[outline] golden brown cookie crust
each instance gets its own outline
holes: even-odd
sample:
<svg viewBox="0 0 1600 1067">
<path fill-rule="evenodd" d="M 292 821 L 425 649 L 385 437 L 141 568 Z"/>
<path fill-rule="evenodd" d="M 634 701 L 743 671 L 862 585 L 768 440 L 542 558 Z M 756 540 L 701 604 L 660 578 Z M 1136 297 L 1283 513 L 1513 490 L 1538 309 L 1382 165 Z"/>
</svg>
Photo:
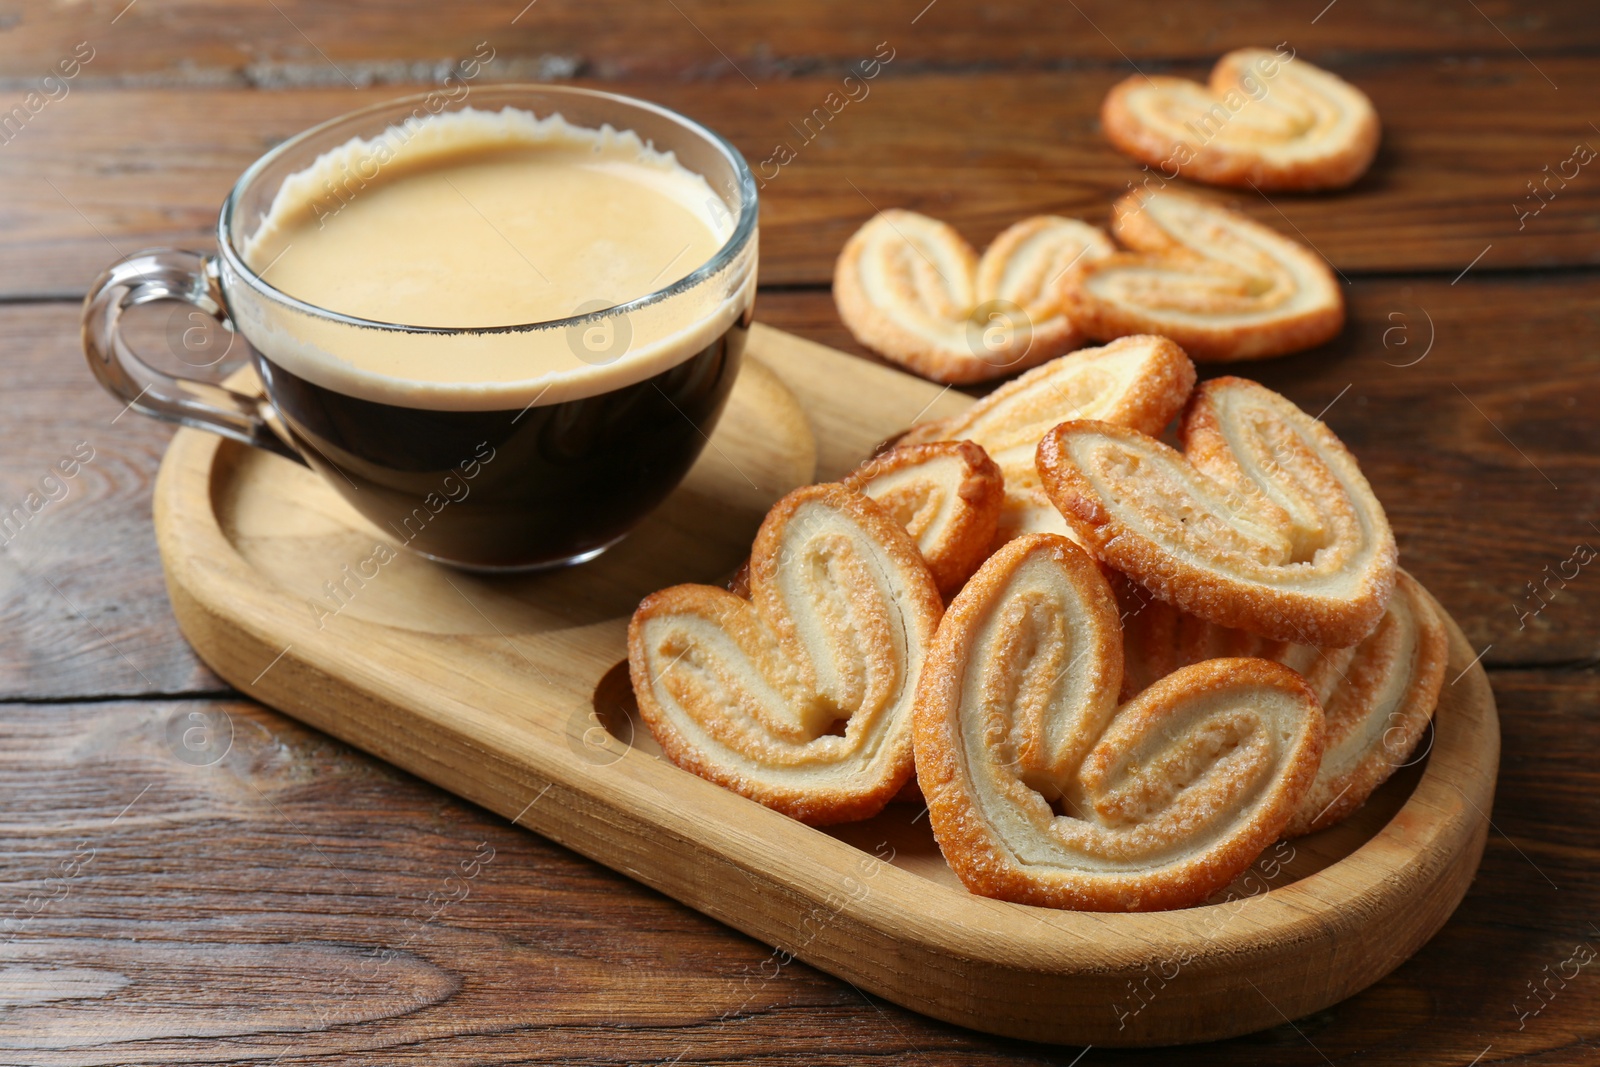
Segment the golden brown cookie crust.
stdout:
<svg viewBox="0 0 1600 1067">
<path fill-rule="evenodd" d="M 1061 280 L 1062 302 L 1072 320 L 1089 336 L 1103 340 L 1139 334 L 1158 334 L 1174 340 L 1197 362 L 1223 362 L 1266 358 L 1316 346 L 1339 334 L 1345 319 L 1344 297 L 1327 263 L 1312 250 L 1270 228 L 1208 200 L 1175 191 L 1137 191 L 1120 198 L 1113 207 L 1113 230 L 1130 250 L 1075 265 Z"/>
<path fill-rule="evenodd" d="M 1267 638 L 1204 621 L 1150 595 L 1119 574 L 1113 582 L 1122 611 L 1124 650 L 1123 700 L 1127 700 L 1182 666 L 1218 657 L 1249 656 L 1278 661 L 1302 674 L 1324 708 L 1326 731 L 1324 754 L 1315 781 L 1283 833 L 1290 838 L 1329 827 L 1353 814 L 1394 771 L 1410 762 L 1432 716 L 1442 686 L 1448 649 L 1445 629 L 1428 596 L 1413 578 L 1401 570 L 1383 620 L 1358 646 L 1324 649 Z"/>
<path fill-rule="evenodd" d="M 1056 424 L 1070 418 L 1095 418 L 1158 435 L 1183 407 L 1194 386 L 1196 370 L 1181 347 L 1164 337 L 1135 335 L 1104 346 L 1076 351 L 1033 369 L 1003 385 L 956 416 L 916 425 L 900 439 L 901 444 L 966 439 L 981 445 L 998 464 L 1005 481 L 1005 498 L 995 545 L 1027 532 L 1068 533 L 1064 522 L 1043 493 L 1034 462 L 1039 439 Z"/>
<path fill-rule="evenodd" d="M 1080 346 L 1084 336 L 1064 312 L 1057 281 L 1072 264 L 1110 254 L 1114 246 L 1103 232 L 1078 220 L 1041 215 L 1019 221 L 995 238 L 981 258 L 953 227 L 918 213 L 895 209 L 876 214 L 850 237 L 835 263 L 833 293 L 842 321 L 860 343 L 913 372 L 936 381 L 959 384 L 996 379 L 1042 363 Z"/>
<path fill-rule="evenodd" d="M 979 445 L 965 440 L 903 445 L 869 459 L 841 482 L 875 500 L 903 525 L 916 542 L 942 594 L 952 596 L 987 557 L 994 539 L 1005 495 L 1005 482 L 1000 469 Z"/>
<path fill-rule="evenodd" d="M 1416 748 L 1431 721 L 1444 681 L 1449 639 L 1442 620 L 1422 586 L 1402 570 L 1388 611 L 1377 629 L 1355 648 L 1353 658 L 1325 702 L 1327 745 L 1316 781 L 1283 833 L 1289 838 L 1331 827 L 1356 811 L 1393 773 L 1413 760 Z"/>
</svg>

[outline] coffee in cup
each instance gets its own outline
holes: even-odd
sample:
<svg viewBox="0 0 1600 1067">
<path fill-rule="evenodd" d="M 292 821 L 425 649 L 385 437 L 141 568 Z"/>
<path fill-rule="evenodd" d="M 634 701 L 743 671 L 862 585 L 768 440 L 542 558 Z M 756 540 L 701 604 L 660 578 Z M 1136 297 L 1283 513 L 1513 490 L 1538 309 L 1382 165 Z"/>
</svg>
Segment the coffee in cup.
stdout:
<svg viewBox="0 0 1600 1067">
<path fill-rule="evenodd" d="M 531 87 L 478 92 L 498 104 L 418 114 L 413 100 L 359 112 L 288 141 L 247 171 L 222 212 L 217 260 L 203 260 L 201 291 L 249 342 L 266 401 L 228 394 L 200 411 L 189 391 L 136 358 L 115 335 L 116 314 L 157 290 L 207 306 L 181 291 L 184 253 L 145 253 L 108 271 L 86 306 L 86 343 L 97 374 L 137 408 L 274 449 L 307 462 L 395 542 L 445 562 L 476 568 L 528 568 L 588 559 L 622 536 L 676 486 L 704 447 L 738 372 L 755 287 L 755 186 L 736 151 L 708 131 L 653 105 L 583 90 Z"/>
</svg>

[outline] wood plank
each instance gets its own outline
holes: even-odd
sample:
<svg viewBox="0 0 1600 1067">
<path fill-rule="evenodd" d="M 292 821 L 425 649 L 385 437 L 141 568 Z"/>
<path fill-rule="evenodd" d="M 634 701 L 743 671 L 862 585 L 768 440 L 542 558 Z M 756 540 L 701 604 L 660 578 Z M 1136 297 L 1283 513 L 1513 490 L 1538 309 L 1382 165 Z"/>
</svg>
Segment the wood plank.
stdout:
<svg viewBox="0 0 1600 1067">
<path fill-rule="evenodd" d="M 1455 291 L 1357 279 L 1357 340 L 1250 371 L 1310 405 L 1364 374 L 1327 414 L 1363 457 L 1396 517 L 1406 558 L 1466 623 L 1481 609 L 1490 663 L 1596 658 L 1588 567 L 1522 630 L 1511 595 L 1565 561 L 1593 508 L 1594 315 L 1594 278 L 1581 275 L 1551 287 L 1477 275 L 1485 269 L 1594 263 L 1595 208 L 1581 177 L 1519 233 L 1512 204 L 1532 207 L 1523 184 L 1566 158 L 1596 100 L 1577 55 L 1596 46 L 1594 5 L 1443 0 L 1396 9 L 1378 0 L 1149 7 L 1091 0 L 1069 4 L 844 6 L 836 0 L 749 8 L 708 0 L 639 6 L 618 13 L 596 0 L 540 0 L 497 45 L 502 76 L 635 79 L 621 88 L 700 108 L 758 161 L 862 51 L 888 36 L 901 50 L 869 102 L 804 150 L 767 193 L 767 281 L 821 281 L 843 236 L 870 210 L 839 178 L 950 218 L 979 243 L 1034 203 L 1088 211 L 1135 172 L 1100 146 L 1092 107 L 1131 54 L 1151 73 L 1241 45 L 1289 39 L 1374 92 L 1392 136 L 1360 209 L 1292 199 L 1278 203 L 1345 270 L 1456 270 L 1494 246 Z M 0 722 L 2 919 L 44 908 L 0 953 L 0 1062 L 282 1062 L 1074 1062 L 1079 1052 L 985 1041 L 867 998 L 591 864 L 258 707 L 190 701 L 8 707 Z M 0 12 L 0 102 L 9 108 L 77 40 L 106 41 L 68 100 L 52 103 L 23 137 L 62 126 L 62 136 L 31 158 L 20 139 L 3 150 L 0 295 L 79 293 L 119 245 L 205 242 L 215 206 L 236 170 L 273 141 L 362 98 L 284 93 L 264 121 L 214 87 L 344 86 L 319 49 L 362 85 L 434 80 L 524 7 L 357 0 L 336 6 L 261 0 L 78 1 Z M 1590 1064 L 1600 1015 L 1592 983 L 1558 977 L 1580 942 L 1597 948 L 1595 672 L 1494 672 L 1509 731 L 1487 861 L 1461 912 L 1421 954 L 1364 995 L 1324 1013 L 1246 1040 L 1183 1051 L 1197 1063 Z M 97 396 L 76 352 L 73 308 L 0 308 L 11 387 L 1 394 L 0 504 L 11 507 L 86 429 L 115 434 L 64 498 L 0 556 L 0 698 L 123 692 L 206 689 L 221 684 L 196 665 L 172 626 L 150 540 L 147 481 L 169 433 Z M 168 732 L 194 710 L 227 710 L 242 742 L 213 768 L 178 762 Z M 849 345 L 822 294 L 765 293 L 765 320 Z M 1040 71 L 1023 101 L 979 78 L 971 95 L 938 74 L 987 68 Z M 1398 310 L 1414 346 L 1424 306 L 1451 341 L 1408 369 L 1419 348 L 1381 347 Z M 93 82 L 200 89 L 194 108 L 146 94 L 144 112 L 92 91 Z M 462 899 L 428 919 L 481 841 L 499 849 Z M 949 136 L 911 103 L 921 91 L 951 113 Z M 84 877 L 54 880 L 82 843 L 97 852 Z M 1340 421 L 1342 409 L 1362 398 L 1384 421 Z M 1040 196 L 1038 173 L 1085 183 Z M 1408 55 L 1431 64 L 1413 93 Z M 1002 125 L 1026 135 L 1020 150 L 997 135 Z M 42 175 L 88 208 L 65 207 Z M 1171 1061 L 1157 1053 L 1114 1057 L 1132 1063 Z M 70 109 L 101 113 L 68 130 Z M 1393 493 L 1417 494 L 1402 518 Z M 724 52 L 762 87 L 751 92 Z M 1393 92 L 1371 83 L 1389 66 Z M 898 100 L 875 124 L 868 108 Z"/>
<path fill-rule="evenodd" d="M 989 1039 L 879 1002 L 621 877 L 274 713 L 242 701 L 13 705 L 0 723 L 0 786 L 12 801 L 0 832 L 7 940 L 0 952 L 9 1009 L 0 1023 L 0 1058 L 42 1064 L 226 1062 L 463 1063 L 677 1062 L 1067 1064 L 1080 1052 Z M 1368 991 L 1327 1011 L 1245 1039 L 1185 1049 L 1185 1062 L 1305 1064 L 1466 1065 L 1485 1050 L 1553 1065 L 1587 1063 L 1600 1033 L 1600 987 L 1583 975 L 1550 980 L 1540 1012 L 1527 983 L 1545 983 L 1581 945 L 1600 946 L 1591 921 L 1600 904 L 1600 782 L 1589 754 L 1600 741 L 1600 674 L 1577 672 L 1497 672 L 1494 683 L 1508 720 L 1500 792 L 1483 869 L 1455 919 L 1414 958 Z M 193 714 L 231 744 L 220 758 L 175 756 Z M 1170 1063 L 1170 1051 L 1115 1053 L 1120 1064 Z"/>
<path fill-rule="evenodd" d="M 749 86 L 651 81 L 611 86 L 671 105 L 718 128 L 738 145 L 764 179 L 762 280 L 779 284 L 826 284 L 845 238 L 878 207 L 909 207 L 947 219 L 979 245 L 1027 213 L 1054 212 L 1105 222 L 1112 199 L 1145 173 L 1110 147 L 1098 130 L 1097 108 L 1117 74 L 1103 69 L 1018 74 L 882 76 L 809 139 L 801 122 L 840 88 L 839 77 L 806 77 Z M 1461 62 L 1445 58 L 1373 68 L 1357 79 L 1373 96 L 1386 124 L 1385 142 L 1373 171 L 1348 192 L 1317 197 L 1211 193 L 1282 231 L 1302 235 L 1345 273 L 1484 270 L 1600 263 L 1600 182 L 1583 170 L 1563 187 L 1557 177 L 1536 200 L 1527 185 L 1561 169 L 1581 141 L 1600 149 L 1600 135 L 1582 118 L 1581 101 L 1596 99 L 1593 61 L 1555 56 L 1539 63 L 1564 89 L 1559 95 L 1521 58 Z M 152 245 L 209 247 L 217 209 L 238 172 L 271 145 L 322 119 L 397 93 L 395 89 L 325 89 L 263 93 L 239 89 L 80 91 L 46 107 L 0 151 L 0 177 L 10 193 L 0 211 L 0 295 L 79 294 L 117 254 Z"/>
<path fill-rule="evenodd" d="M 6 429 L 6 446 L 0 464 L 0 625 L 7 635 L 0 643 L 0 699 L 218 691 L 226 687 L 195 659 L 172 620 L 153 536 L 150 499 L 155 472 L 172 430 L 134 413 L 122 414 L 122 404 L 100 390 L 85 364 L 76 329 L 77 305 L 56 304 L 0 308 L 7 375 L 0 397 L 0 425 Z M 84 459 L 74 477 L 64 477 L 56 464 Z"/>
<path fill-rule="evenodd" d="M 342 84 L 424 80 L 485 41 L 515 62 L 514 76 L 662 77 L 768 81 L 800 71 L 843 67 L 889 39 L 924 67 L 1039 67 L 1090 62 L 1126 69 L 1131 55 L 1147 70 L 1162 60 L 1211 58 L 1231 48 L 1291 41 L 1303 52 L 1330 56 L 1416 54 L 1534 55 L 1600 46 L 1600 20 L 1589 5 L 1544 3 L 1534 10 L 1502 1 L 1470 6 L 1441 0 L 1396 8 L 1376 0 L 1342 0 L 1336 9 L 1248 0 L 1218 12 L 1205 5 L 1173 5 L 1156 12 L 1110 0 L 983 5 L 976 0 L 909 0 L 866 6 L 835 0 L 772 7 L 717 0 L 643 5 L 575 0 L 460 5 L 447 20 L 426 0 L 372 0 L 328 6 L 309 0 L 233 0 L 224 4 L 185 0 L 134 5 L 125 0 L 93 0 L 69 5 L 34 5 L 11 16 L 0 39 L 0 78 L 35 79 L 82 40 L 93 39 L 97 55 L 83 77 L 201 85 Z"/>
</svg>

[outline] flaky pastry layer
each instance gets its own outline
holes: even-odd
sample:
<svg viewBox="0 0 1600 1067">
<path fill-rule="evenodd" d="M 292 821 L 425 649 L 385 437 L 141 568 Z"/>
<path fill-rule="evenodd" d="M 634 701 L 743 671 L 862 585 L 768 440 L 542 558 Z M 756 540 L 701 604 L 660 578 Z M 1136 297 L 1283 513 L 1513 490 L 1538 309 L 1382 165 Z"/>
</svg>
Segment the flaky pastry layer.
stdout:
<svg viewBox="0 0 1600 1067">
<path fill-rule="evenodd" d="M 912 535 L 942 594 L 953 595 L 987 557 L 994 541 L 1005 495 L 1005 482 L 1000 469 L 980 446 L 970 441 L 943 441 L 899 446 L 866 461 L 841 482 L 878 502 Z"/>
<path fill-rule="evenodd" d="M 1391 774 L 1411 760 L 1435 708 L 1442 687 L 1448 650 L 1446 631 L 1427 594 L 1402 570 L 1380 626 L 1356 646 L 1325 649 L 1267 638 L 1202 621 L 1123 581 L 1117 595 L 1123 611 L 1124 655 L 1123 699 L 1129 699 L 1161 678 L 1186 665 L 1217 657 L 1252 656 L 1281 662 L 1303 675 L 1325 709 L 1326 745 L 1316 779 L 1284 832 L 1295 837 L 1331 826 L 1355 812 Z"/>
<path fill-rule="evenodd" d="M 1271 191 L 1345 188 L 1367 172 L 1380 140 L 1380 121 L 1368 97 L 1354 86 L 1304 60 L 1248 47 L 1224 55 L 1214 67 L 1208 87 L 1181 77 L 1135 75 L 1113 87 L 1101 106 L 1102 125 L 1109 139 L 1121 150 L 1169 177 L 1176 175 L 1206 183 Z"/>
<path fill-rule="evenodd" d="M 1328 427 L 1264 385 L 1225 376 L 1198 387 L 1181 422 L 1182 454 L 1146 435 L 1100 422 L 1067 422 L 1053 429 L 1040 443 L 1036 462 L 1045 490 L 1079 540 L 1093 555 L 1156 595 L 1210 622 L 1316 647 L 1344 647 L 1361 641 L 1380 623 L 1393 588 L 1397 566 L 1395 542 L 1385 514 L 1354 459 Z"/>
<path fill-rule="evenodd" d="M 1044 495 L 1034 462 L 1039 441 L 1053 426 L 1070 419 L 1095 419 L 1158 435 L 1181 409 L 1192 391 L 1197 373 L 1180 346 L 1161 336 L 1135 336 L 1061 356 L 1006 383 L 957 416 L 914 426 L 901 440 L 902 444 L 966 439 L 980 445 L 998 465 L 1006 483 L 997 545 L 1029 531 L 1068 534 L 1068 527 Z"/>
</svg>

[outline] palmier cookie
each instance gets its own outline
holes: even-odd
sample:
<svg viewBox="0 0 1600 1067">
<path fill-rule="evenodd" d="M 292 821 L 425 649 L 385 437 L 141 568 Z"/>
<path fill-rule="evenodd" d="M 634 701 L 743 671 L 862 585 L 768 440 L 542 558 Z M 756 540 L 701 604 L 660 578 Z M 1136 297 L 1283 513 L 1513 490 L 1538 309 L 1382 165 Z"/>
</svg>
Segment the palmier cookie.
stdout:
<svg viewBox="0 0 1600 1067">
<path fill-rule="evenodd" d="M 879 503 L 905 528 L 915 541 L 942 594 L 953 595 L 987 557 L 995 538 L 1006 488 L 1001 470 L 980 446 L 970 441 L 948 441 L 898 446 L 867 461 L 841 481 Z"/>
<path fill-rule="evenodd" d="M 1314 780 L 1322 745 L 1322 714 L 1314 696 L 1296 672 L 1262 659 L 1222 659 L 1185 667 L 1118 707 L 1123 652 L 1115 599 L 1095 563 L 1064 537 L 1032 535 L 1015 539 L 990 558 L 949 606 L 917 690 L 915 763 L 934 832 L 947 862 L 970 890 L 981 895 L 1041 906 L 1108 911 L 1152 910 L 1197 904 L 1228 884 L 1277 838 Z"/>
<path fill-rule="evenodd" d="M 996 539 L 1005 497 L 1003 474 L 981 447 L 969 441 L 943 441 L 895 447 L 867 460 L 840 482 L 880 503 L 914 539 L 943 596 L 953 595 L 989 554 Z M 748 599 L 750 594 L 748 559 L 728 582 L 728 590 Z M 1055 516 L 1054 507 L 1045 500 L 1043 505 Z"/>
<path fill-rule="evenodd" d="M 1113 207 L 1116 236 L 1133 251 L 1080 262 L 1064 275 L 1061 284 L 1062 303 L 1071 318 L 1088 336 L 1104 340 L 1136 334 L 1161 334 L 1179 343 L 1196 362 L 1261 359 L 1313 347 L 1339 334 L 1345 319 L 1344 298 L 1326 262 L 1312 250 L 1240 214 L 1194 196 L 1171 191 L 1139 191 L 1120 198 Z"/>
<path fill-rule="evenodd" d="M 1354 645 L 1372 631 L 1382 617 L 1395 580 L 1397 548 L 1384 511 L 1353 458 L 1330 429 L 1285 398 L 1253 382 L 1227 376 L 1204 383 L 1195 392 L 1180 424 L 1181 454 L 1149 436 L 1101 422 L 1067 422 L 1053 429 L 1040 443 L 1037 462 L 1045 490 L 1079 540 L 1092 554 L 1165 600 L 1208 621 L 1283 640 L 1322 647 Z"/>
<path fill-rule="evenodd" d="M 1051 427 L 1070 419 L 1096 419 L 1157 435 L 1182 408 L 1196 379 L 1194 366 L 1180 347 L 1162 336 L 1126 337 L 1099 348 L 1079 350 L 1046 363 L 1007 383 L 956 416 L 912 427 L 902 442 L 967 439 L 978 444 L 996 461 L 1004 477 L 1006 499 L 1000 522 L 1001 543 L 1024 532 L 1067 532 L 1064 522 L 1042 492 L 1034 461 L 1038 442 Z"/>
<path fill-rule="evenodd" d="M 1084 337 L 1063 312 L 1057 283 L 1070 266 L 1111 254 L 1115 248 L 1103 231 L 1073 219 L 1042 215 L 1020 221 L 998 236 L 980 258 L 951 226 L 914 212 L 890 209 L 873 217 L 849 239 L 836 262 L 833 293 L 842 321 L 861 344 L 925 377 L 948 383 L 968 383 L 995 378 L 1042 363 L 1078 346 Z"/>
<path fill-rule="evenodd" d="M 1395 770 L 1409 762 L 1435 708 L 1443 682 L 1448 649 L 1445 628 L 1428 595 L 1402 570 L 1382 621 L 1374 632 L 1354 647 L 1325 649 L 1271 639 L 1205 622 L 1146 594 L 1118 598 L 1122 602 L 1125 664 L 1122 694 L 1125 700 L 1182 666 L 1221 656 L 1253 656 L 1281 662 L 1304 676 L 1324 708 L 1326 742 L 1317 778 L 1283 833 L 1290 838 L 1332 826 L 1352 814 Z"/>
<path fill-rule="evenodd" d="M 1381 135 L 1377 113 L 1366 95 L 1342 79 L 1303 60 L 1248 47 L 1223 55 L 1212 71 L 1209 88 L 1186 78 L 1134 75 L 1110 90 L 1101 107 L 1102 126 L 1115 147 L 1169 177 L 1178 176 L 1211 184 L 1267 190 L 1311 190 L 1341 188 L 1354 182 L 1371 166 Z"/>
<path fill-rule="evenodd" d="M 629 670 L 641 715 L 669 759 L 692 772 L 802 821 L 819 825 L 870 818 L 910 780 L 912 772 L 911 711 L 914 689 L 944 604 L 911 537 L 878 503 L 842 485 L 828 483 L 799 488 L 776 503 L 760 527 L 751 554 L 749 601 L 714 586 L 681 585 L 652 594 L 641 603 L 629 626 Z"/>
</svg>

